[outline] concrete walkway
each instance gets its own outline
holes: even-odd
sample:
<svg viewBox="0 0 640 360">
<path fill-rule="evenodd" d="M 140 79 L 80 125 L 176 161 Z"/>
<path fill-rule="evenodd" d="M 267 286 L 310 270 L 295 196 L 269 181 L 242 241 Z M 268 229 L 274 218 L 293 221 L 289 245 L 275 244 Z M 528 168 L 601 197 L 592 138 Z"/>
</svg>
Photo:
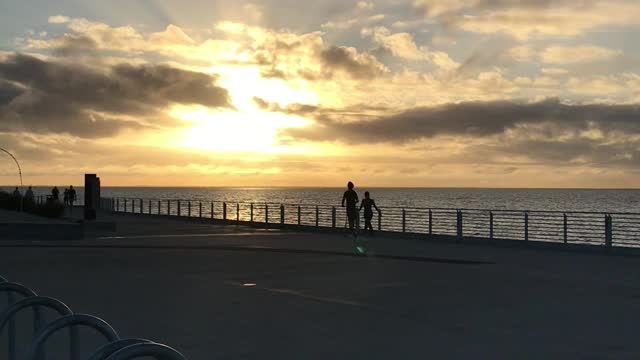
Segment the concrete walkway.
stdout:
<svg viewBox="0 0 640 360">
<path fill-rule="evenodd" d="M 183 351 L 190 359 L 471 359 L 637 359 L 640 349 L 636 334 L 640 321 L 640 259 L 632 258 L 536 250 L 450 244 L 377 237 L 370 241 L 373 257 L 352 256 L 352 239 L 338 234 L 286 232 L 119 215 L 108 218 L 117 222 L 117 231 L 80 242 L 1 242 L 0 247 L 0 275 L 26 284 L 41 294 L 60 298 L 76 311 L 95 314 L 107 320 L 125 337 L 144 337 L 164 342 Z M 87 350 L 98 340 L 88 337 Z"/>
</svg>

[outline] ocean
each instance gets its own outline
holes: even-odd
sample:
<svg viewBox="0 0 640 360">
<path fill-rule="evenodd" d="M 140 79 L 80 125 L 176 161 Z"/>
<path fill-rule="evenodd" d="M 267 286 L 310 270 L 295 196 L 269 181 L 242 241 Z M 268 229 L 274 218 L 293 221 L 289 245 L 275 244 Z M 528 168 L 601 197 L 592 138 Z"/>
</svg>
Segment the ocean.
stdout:
<svg viewBox="0 0 640 360">
<path fill-rule="evenodd" d="M 489 209 L 581 211 L 608 212 L 640 212 L 640 190 L 632 189 L 495 189 L 471 188 L 377 188 L 355 187 L 361 199 L 368 190 L 379 207 Z M 153 199 L 172 199 L 237 202 L 339 205 L 344 188 L 232 187 L 102 187 L 102 197 L 111 197 Z M 51 188 L 35 187 L 34 192 L 38 195 L 45 195 L 50 193 Z M 78 198 L 82 200 L 83 188 L 77 188 Z M 5 187 L 1 190 L 12 191 L 12 188 Z M 60 186 L 61 194 L 64 187 Z"/>
</svg>

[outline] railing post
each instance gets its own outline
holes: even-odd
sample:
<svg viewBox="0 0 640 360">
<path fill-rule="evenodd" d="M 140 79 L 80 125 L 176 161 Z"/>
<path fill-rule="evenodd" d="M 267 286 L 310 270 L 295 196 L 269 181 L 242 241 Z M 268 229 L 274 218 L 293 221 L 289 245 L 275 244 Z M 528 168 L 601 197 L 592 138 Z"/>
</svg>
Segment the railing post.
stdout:
<svg viewBox="0 0 640 360">
<path fill-rule="evenodd" d="M 240 212 L 239 203 L 237 203 L 236 206 L 236 221 L 239 222 L 240 220 Z"/>
<path fill-rule="evenodd" d="M 126 214 L 127 210 L 127 200 L 125 197 L 124 202 L 124 211 Z"/>
<path fill-rule="evenodd" d="M 605 216 L 605 247 L 607 252 L 610 252 L 612 249 L 613 243 L 612 245 L 613 236 L 612 219 L 611 215 L 607 214 Z"/>
<path fill-rule="evenodd" d="M 158 215 L 161 215 L 161 200 L 158 200 Z"/>
<path fill-rule="evenodd" d="M 250 222 L 253 223 L 254 219 L 254 205 L 252 202 L 250 205 Z"/>
<path fill-rule="evenodd" d="M 150 216 L 152 213 L 152 201 L 150 198 L 148 201 L 148 212 Z"/>
<path fill-rule="evenodd" d="M 463 217 L 462 212 L 461 210 L 457 210 L 457 239 L 460 240 L 462 239 L 463 235 Z"/>
<path fill-rule="evenodd" d="M 301 207 L 302 206 L 298 205 L 297 210 L 297 224 L 300 225 L 301 225 Z"/>
<path fill-rule="evenodd" d="M 223 202 L 223 220 L 227 220 L 227 206 L 226 202 Z"/>
<path fill-rule="evenodd" d="M 180 217 L 181 215 L 181 200 L 177 200 L 177 216 Z"/>
<path fill-rule="evenodd" d="M 529 215 L 528 211 L 525 211 L 524 218 L 524 234 L 525 242 L 528 242 L 529 238 Z"/>
<path fill-rule="evenodd" d="M 433 216 L 432 211 L 433 210 L 429 209 L 428 218 L 429 216 L 428 227 L 429 237 L 431 238 L 433 234 Z"/>
<path fill-rule="evenodd" d="M 564 244 L 567 244 L 568 242 L 568 221 L 566 213 L 564 214 L 563 215 L 563 232 Z"/>
<path fill-rule="evenodd" d="M 490 240 L 493 240 L 494 238 L 494 216 L 493 212 L 490 211 L 489 215 L 490 217 L 490 223 L 489 236 Z"/>
<path fill-rule="evenodd" d="M 214 203 L 212 200 L 211 204 L 210 215 L 211 219 L 214 219 Z"/>
<path fill-rule="evenodd" d="M 319 227 L 319 208 L 320 207 L 316 206 L 315 211 L 315 226 L 318 227 Z"/>
<path fill-rule="evenodd" d="M 285 223 L 285 208 L 283 204 L 281 204 L 280 207 L 280 221 L 281 225 L 284 225 Z"/>
<path fill-rule="evenodd" d="M 120 198 L 116 199 L 116 212 L 120 212 L 119 199 Z"/>
<path fill-rule="evenodd" d="M 382 231 L 382 219 L 381 210 L 378 209 L 377 211 L 378 213 L 378 231 Z"/>
<path fill-rule="evenodd" d="M 167 216 L 170 216 L 171 214 L 171 200 L 167 200 Z"/>
<path fill-rule="evenodd" d="M 336 226 L 336 210 L 335 206 L 333 207 L 332 208 L 332 227 L 335 228 Z"/>
<path fill-rule="evenodd" d="M 143 214 L 143 199 L 140 199 L 140 214 Z"/>
<path fill-rule="evenodd" d="M 265 203 L 265 223 L 268 224 L 269 222 L 269 210 L 268 205 L 269 204 Z"/>
<path fill-rule="evenodd" d="M 188 213 L 187 211 L 188 217 L 191 217 L 191 202 L 189 199 L 188 204 Z"/>
<path fill-rule="evenodd" d="M 406 232 L 406 211 L 403 207 L 402 212 L 402 231 L 403 233 Z"/>
<path fill-rule="evenodd" d="M 200 201 L 199 204 L 199 218 L 202 218 L 202 201 Z"/>
</svg>

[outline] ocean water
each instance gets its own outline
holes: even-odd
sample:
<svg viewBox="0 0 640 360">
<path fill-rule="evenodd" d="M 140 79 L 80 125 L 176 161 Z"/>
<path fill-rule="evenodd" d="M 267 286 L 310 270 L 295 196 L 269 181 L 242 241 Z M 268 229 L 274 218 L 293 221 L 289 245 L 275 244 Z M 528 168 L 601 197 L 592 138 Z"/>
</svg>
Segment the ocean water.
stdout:
<svg viewBox="0 0 640 360">
<path fill-rule="evenodd" d="M 474 188 L 470 189 L 456 188 L 355 188 L 361 199 L 368 190 L 378 205 L 383 208 L 401 207 L 412 208 L 492 209 L 529 210 L 587 211 L 616 213 L 621 212 L 640 213 L 640 190 L 598 189 L 490 189 Z M 111 197 L 153 199 L 171 199 L 238 202 L 339 205 L 344 188 L 321 188 L 217 187 L 213 188 L 199 187 L 102 187 L 102 197 Z M 50 194 L 51 188 L 33 188 L 36 195 Z M 78 198 L 82 200 L 83 188 L 77 188 Z M 13 191 L 6 187 L 1 190 Z M 60 186 L 61 194 L 64 187 Z"/>
</svg>

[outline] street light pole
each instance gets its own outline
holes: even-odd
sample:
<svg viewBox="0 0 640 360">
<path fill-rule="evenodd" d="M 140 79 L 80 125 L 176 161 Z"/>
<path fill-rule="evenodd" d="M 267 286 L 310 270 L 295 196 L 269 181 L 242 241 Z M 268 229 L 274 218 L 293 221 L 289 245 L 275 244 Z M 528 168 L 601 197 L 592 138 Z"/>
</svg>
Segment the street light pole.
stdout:
<svg viewBox="0 0 640 360">
<path fill-rule="evenodd" d="M 16 164 L 18 168 L 20 183 L 21 195 L 20 200 L 20 211 L 24 210 L 23 209 L 23 200 L 24 196 L 23 191 L 23 185 L 22 174 L 20 165 L 18 161 L 12 153 L 1 147 L 0 146 L 0 151 L 4 152 L 10 156 L 14 161 Z"/>
</svg>

